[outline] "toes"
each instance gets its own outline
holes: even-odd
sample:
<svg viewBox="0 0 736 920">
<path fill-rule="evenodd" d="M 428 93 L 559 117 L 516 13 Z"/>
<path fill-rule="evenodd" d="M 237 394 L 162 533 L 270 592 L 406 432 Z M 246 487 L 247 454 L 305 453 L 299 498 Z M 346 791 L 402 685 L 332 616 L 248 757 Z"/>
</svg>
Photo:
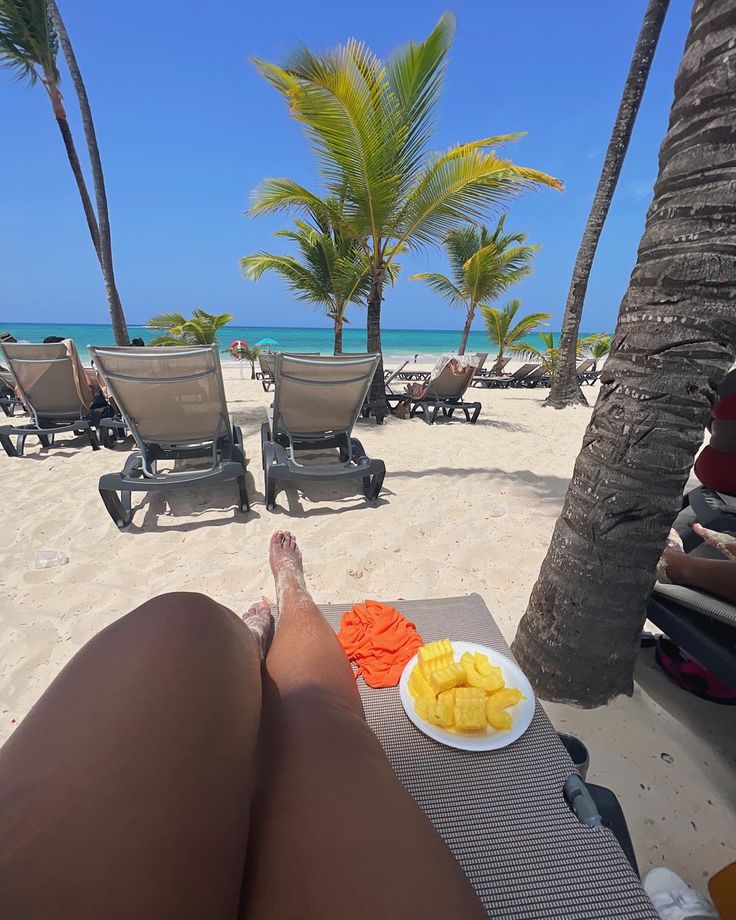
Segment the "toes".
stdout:
<svg viewBox="0 0 736 920">
<path fill-rule="evenodd" d="M 281 531 L 275 531 L 272 535 L 270 539 L 270 544 L 272 548 L 277 547 L 283 544 L 284 537 L 284 533 Z"/>
</svg>

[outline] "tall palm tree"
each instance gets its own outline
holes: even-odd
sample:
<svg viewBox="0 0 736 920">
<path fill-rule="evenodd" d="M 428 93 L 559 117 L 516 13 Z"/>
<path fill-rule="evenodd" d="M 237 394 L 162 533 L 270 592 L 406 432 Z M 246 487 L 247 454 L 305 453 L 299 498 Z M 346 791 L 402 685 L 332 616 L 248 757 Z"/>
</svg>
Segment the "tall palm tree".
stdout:
<svg viewBox="0 0 736 920">
<path fill-rule="evenodd" d="M 65 25 L 62 19 L 55 0 L 46 0 L 51 21 L 58 37 L 58 41 L 65 58 L 78 101 L 83 129 L 86 140 L 95 196 L 99 234 L 99 256 L 115 339 L 118 345 L 128 345 L 129 341 L 127 325 L 115 281 L 107 198 L 100 154 L 87 92 Z"/>
<path fill-rule="evenodd" d="M 411 276 L 409 280 L 420 280 L 426 282 L 432 290 L 449 300 L 453 304 L 466 309 L 466 317 L 458 352 L 464 354 L 477 307 L 482 304 L 487 305 L 496 300 L 511 286 L 531 273 L 530 263 L 539 245 L 525 245 L 526 237 L 524 233 L 504 234 L 504 226 L 507 215 L 503 214 L 492 232 L 486 227 L 467 226 L 451 230 L 445 238 L 445 245 L 452 271 L 453 280 L 439 273 L 422 273 Z"/>
<path fill-rule="evenodd" d="M 340 205 L 330 207 L 329 223 L 356 241 L 367 255 L 370 268 L 370 288 L 367 298 L 367 350 L 381 352 L 380 319 L 384 288 L 391 265 L 405 248 L 418 249 L 441 240 L 448 231 L 466 222 L 478 222 L 489 205 L 497 205 L 524 189 L 544 184 L 561 189 L 561 182 L 539 171 L 517 166 L 496 152 L 502 142 L 520 135 L 485 138 L 438 153 L 429 149 L 455 25 L 454 16 L 446 13 L 426 39 L 397 50 L 385 64 L 362 43 L 353 39 L 331 51 L 316 56 L 303 46 L 294 52 L 283 67 L 256 58 L 256 68 L 286 99 L 291 115 L 301 123 L 318 160 L 321 176 L 330 200 Z M 265 214 L 287 210 L 308 211 L 321 198 L 291 179 L 266 179 L 254 192 L 251 214 Z M 370 391 L 375 404 L 386 403 L 381 361 Z"/>
<path fill-rule="evenodd" d="M 575 404 L 588 404 L 576 376 L 576 345 L 590 273 L 601 234 L 612 200 L 627 150 L 668 6 L 670 0 L 648 0 L 643 22 L 635 47 L 600 177 L 574 266 L 563 318 L 560 343 L 559 368 L 544 404 L 558 409 Z"/>
<path fill-rule="evenodd" d="M 190 320 L 177 311 L 155 315 L 146 324 L 148 328 L 166 330 L 163 334 L 151 340 L 148 345 L 155 346 L 207 345 L 217 343 L 218 332 L 233 320 L 233 315 L 229 313 L 221 314 L 211 314 L 201 309 L 195 309 Z"/>
<path fill-rule="evenodd" d="M 690 30 L 677 76 L 668 130 L 660 149 L 659 172 L 633 272 L 621 306 L 613 347 L 602 371 L 600 391 L 548 551 L 512 649 L 542 697 L 594 706 L 633 690 L 633 670 L 656 566 L 670 527 L 681 506 L 682 496 L 717 390 L 736 354 L 736 227 L 732 205 L 736 180 L 733 152 L 736 145 L 736 123 L 733 118 L 733 36 L 736 32 L 735 0 L 695 0 Z"/>
<path fill-rule="evenodd" d="M 343 326 L 348 321 L 345 314 L 349 303 L 364 303 L 370 284 L 369 268 L 366 255 L 352 240 L 326 227 L 318 229 L 303 221 L 295 220 L 295 229 L 279 231 L 274 235 L 291 240 L 298 248 L 299 256 L 279 255 L 263 252 L 242 258 L 240 265 L 246 277 L 256 281 L 267 271 L 274 271 L 281 276 L 298 299 L 321 306 L 332 320 L 334 327 L 334 354 L 342 354 Z"/>
<path fill-rule="evenodd" d="M 125 319 L 113 278 L 110 286 L 98 220 L 93 206 L 67 117 L 60 88 L 60 76 L 57 59 L 60 37 L 52 19 L 51 12 L 45 0 L 0 0 L 0 63 L 14 71 L 17 79 L 31 84 L 40 83 L 48 95 L 80 196 L 91 239 L 103 274 L 112 324 L 117 344 L 129 344 Z"/>
<path fill-rule="evenodd" d="M 522 303 L 519 299 L 512 299 L 501 309 L 485 306 L 481 308 L 489 340 L 496 349 L 496 361 L 493 369 L 499 374 L 501 371 L 506 350 L 514 353 L 524 352 L 529 347 L 523 340 L 533 333 L 551 317 L 550 313 L 537 312 L 525 315 L 517 319 L 516 315 Z"/>
</svg>

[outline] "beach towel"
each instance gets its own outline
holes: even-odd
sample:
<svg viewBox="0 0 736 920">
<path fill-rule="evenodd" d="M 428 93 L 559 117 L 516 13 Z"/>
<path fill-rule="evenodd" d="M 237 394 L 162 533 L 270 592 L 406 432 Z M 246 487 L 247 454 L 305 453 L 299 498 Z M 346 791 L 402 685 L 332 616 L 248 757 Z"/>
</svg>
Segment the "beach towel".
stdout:
<svg viewBox="0 0 736 920">
<path fill-rule="evenodd" d="M 341 616 L 338 639 L 351 662 L 358 666 L 356 676 L 362 676 L 368 686 L 373 688 L 392 687 L 397 685 L 405 665 L 424 642 L 416 630 L 415 624 L 408 620 L 394 607 L 374 600 L 365 600 Z"/>
</svg>

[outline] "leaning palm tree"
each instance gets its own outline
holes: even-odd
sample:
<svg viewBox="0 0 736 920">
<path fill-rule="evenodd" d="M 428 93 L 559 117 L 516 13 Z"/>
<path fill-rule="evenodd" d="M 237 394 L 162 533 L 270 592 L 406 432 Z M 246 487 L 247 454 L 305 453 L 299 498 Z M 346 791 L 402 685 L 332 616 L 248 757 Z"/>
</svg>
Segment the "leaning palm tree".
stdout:
<svg viewBox="0 0 736 920">
<path fill-rule="evenodd" d="M 88 96 L 70 39 L 55 0 L 46 0 L 49 14 L 68 68 L 78 101 L 83 129 L 86 140 L 95 196 L 99 234 L 99 256 L 110 312 L 116 342 L 120 345 L 128 345 L 128 330 L 115 281 L 108 207 L 102 164 Z"/>
<path fill-rule="evenodd" d="M 176 311 L 156 315 L 147 321 L 147 327 L 152 329 L 165 330 L 163 334 L 151 340 L 148 345 L 155 346 L 171 346 L 208 345 L 217 343 L 217 333 L 233 320 L 233 315 L 229 313 L 221 314 L 211 314 L 201 309 L 195 309 L 191 318 L 187 319 L 184 315 Z"/>
<path fill-rule="evenodd" d="M 659 171 L 635 265 L 621 307 L 612 349 L 601 375 L 601 387 L 550 545 L 513 644 L 513 652 L 543 698 L 592 706 L 606 703 L 618 693 L 633 693 L 633 672 L 657 564 L 673 520 L 681 508 L 683 492 L 719 386 L 736 355 L 736 225 L 733 218 L 736 130 L 733 114 L 733 38 L 736 27 L 735 0 L 695 0 L 690 29 L 678 72 L 668 129 L 659 153 Z"/>
<path fill-rule="evenodd" d="M 479 221 L 488 207 L 500 204 L 521 190 L 544 184 L 561 189 L 561 182 L 539 171 L 517 166 L 497 153 L 500 143 L 520 135 L 488 138 L 457 146 L 443 153 L 429 151 L 441 89 L 455 24 L 452 14 L 445 14 L 425 40 L 399 49 L 384 63 L 362 43 L 354 40 L 318 56 L 300 47 L 282 67 L 256 58 L 257 70 L 286 97 L 291 115 L 300 122 L 315 153 L 327 195 L 319 196 L 290 179 L 267 179 L 254 191 L 251 214 L 265 214 L 293 210 L 307 212 L 325 199 L 330 203 L 329 223 L 361 246 L 369 262 L 370 286 L 367 298 L 367 350 L 381 352 L 381 306 L 390 267 L 405 248 L 420 249 L 443 239 L 448 231 L 464 223 Z M 385 402 L 382 364 L 380 360 L 370 395 L 377 405 Z"/>
<path fill-rule="evenodd" d="M 466 309 L 466 317 L 458 352 L 464 354 L 477 307 L 482 304 L 486 306 L 497 299 L 515 283 L 531 273 L 530 263 L 539 245 L 525 245 L 526 233 L 504 234 L 504 226 L 507 215 L 503 214 L 492 232 L 486 227 L 466 226 L 449 231 L 445 239 L 445 245 L 452 270 L 453 280 L 439 273 L 422 273 L 411 276 L 409 280 L 420 280 L 426 282 L 432 290 L 449 300 L 452 304 Z"/>
<path fill-rule="evenodd" d="M 559 368 L 544 405 L 560 408 L 579 403 L 587 405 L 576 375 L 576 345 L 589 278 L 600 237 L 613 198 L 629 143 L 668 6 L 670 0 L 649 0 L 643 22 L 634 51 L 600 177 L 575 263 L 564 312 L 560 344 Z"/>
<path fill-rule="evenodd" d="M 485 306 L 480 306 L 483 316 L 489 340 L 496 349 L 496 360 L 494 367 L 495 373 L 501 373 L 505 352 L 522 353 L 530 347 L 524 340 L 535 332 L 551 317 L 550 313 L 538 312 L 515 318 L 522 303 L 519 299 L 512 299 L 501 309 Z"/>
<path fill-rule="evenodd" d="M 333 322 L 334 330 L 334 354 L 342 354 L 343 326 L 347 322 L 346 311 L 349 303 L 364 304 L 370 285 L 369 266 L 365 253 L 350 239 L 326 226 L 317 229 L 304 221 L 295 220 L 295 229 L 279 231 L 274 235 L 291 240 L 297 247 L 300 256 L 280 255 L 262 252 L 241 259 L 241 268 L 248 279 L 257 280 L 267 271 L 275 271 L 286 283 L 297 299 L 322 307 Z"/>
<path fill-rule="evenodd" d="M 115 338 L 118 344 L 125 345 L 129 343 L 127 326 L 113 276 L 108 268 L 113 264 L 103 245 L 101 230 L 87 187 L 59 87 L 60 81 L 57 59 L 60 37 L 52 19 L 52 13 L 45 0 L 0 0 L 0 63 L 14 71 L 17 79 L 31 84 L 40 83 L 48 95 L 80 196 L 91 239 L 102 271 Z"/>
</svg>

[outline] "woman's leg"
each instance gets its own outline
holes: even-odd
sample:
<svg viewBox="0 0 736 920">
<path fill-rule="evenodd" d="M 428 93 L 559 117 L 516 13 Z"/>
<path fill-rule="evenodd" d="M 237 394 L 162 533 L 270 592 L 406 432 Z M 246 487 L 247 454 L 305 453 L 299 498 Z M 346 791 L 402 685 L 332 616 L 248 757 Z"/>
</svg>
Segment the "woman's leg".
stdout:
<svg viewBox="0 0 736 920">
<path fill-rule="evenodd" d="M 201 594 L 177 593 L 153 599 L 99 633 L 67 665 L 0 751 L 0 916 L 20 920 L 115 920 L 119 918 L 142 920 L 232 920 L 237 915 L 254 778 L 253 761 L 262 705 L 259 642 L 233 613 Z"/>
<path fill-rule="evenodd" d="M 465 876 L 435 830 L 396 778 L 376 737 L 366 723 L 351 668 L 333 632 L 310 597 L 303 579 L 300 553 L 291 534 L 276 533 L 271 542 L 271 557 L 281 614 L 266 665 L 262 733 L 264 776 L 253 804 L 252 845 L 248 852 L 242 917 L 251 920 L 337 920 L 385 917 L 424 920 L 455 918 L 473 920 L 486 915 Z"/>
</svg>

